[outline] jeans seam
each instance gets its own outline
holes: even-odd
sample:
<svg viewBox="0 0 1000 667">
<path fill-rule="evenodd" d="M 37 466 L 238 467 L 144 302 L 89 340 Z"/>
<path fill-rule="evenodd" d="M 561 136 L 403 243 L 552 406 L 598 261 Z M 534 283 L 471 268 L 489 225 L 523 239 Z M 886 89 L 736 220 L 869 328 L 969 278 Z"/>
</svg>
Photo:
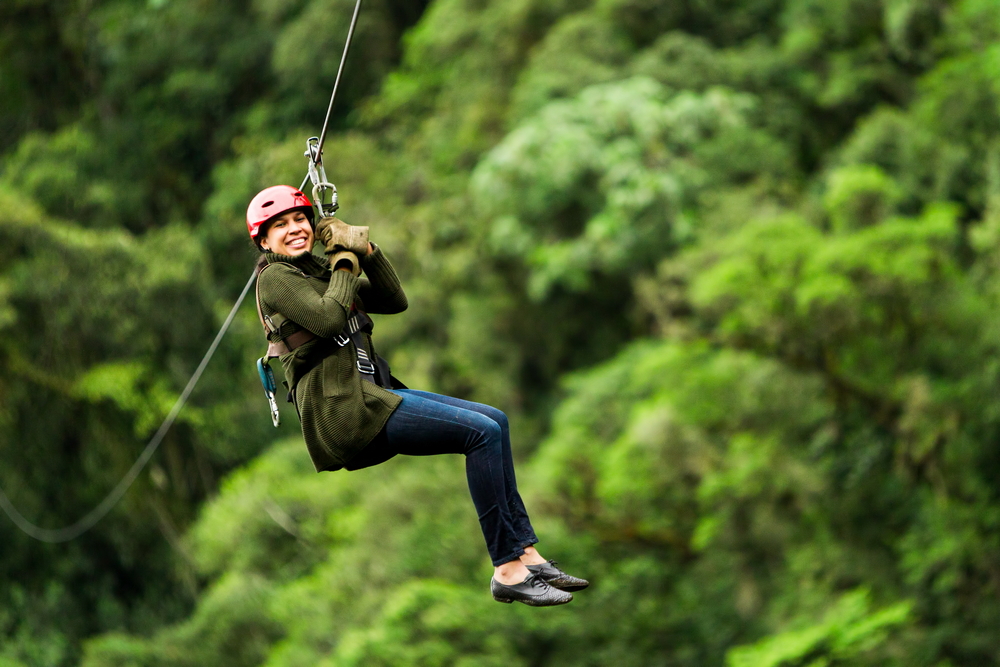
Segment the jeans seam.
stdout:
<svg viewBox="0 0 1000 667">
<path fill-rule="evenodd" d="M 454 425 L 467 426 L 478 434 L 483 437 L 484 433 L 473 425 L 438 417 L 430 416 L 417 412 L 410 412 L 401 407 L 396 410 L 402 414 L 403 414 L 422 419 L 430 420 Z"/>
</svg>

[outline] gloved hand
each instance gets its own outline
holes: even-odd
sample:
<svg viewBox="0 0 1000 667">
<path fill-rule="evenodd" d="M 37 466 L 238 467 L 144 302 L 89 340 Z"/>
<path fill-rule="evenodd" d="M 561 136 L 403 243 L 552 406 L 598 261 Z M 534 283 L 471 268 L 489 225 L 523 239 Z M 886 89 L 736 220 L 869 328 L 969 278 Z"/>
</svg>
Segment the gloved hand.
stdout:
<svg viewBox="0 0 1000 667">
<path fill-rule="evenodd" d="M 335 271 L 339 269 L 349 269 L 355 277 L 361 275 L 361 267 L 357 256 L 354 252 L 343 250 L 330 255 L 331 268 Z"/>
<path fill-rule="evenodd" d="M 368 253 L 369 227 L 365 226 L 355 226 L 349 225 L 335 217 L 322 218 L 316 226 L 316 238 L 325 245 L 327 254 L 331 254 L 346 250 L 358 255 L 364 256 Z"/>
</svg>

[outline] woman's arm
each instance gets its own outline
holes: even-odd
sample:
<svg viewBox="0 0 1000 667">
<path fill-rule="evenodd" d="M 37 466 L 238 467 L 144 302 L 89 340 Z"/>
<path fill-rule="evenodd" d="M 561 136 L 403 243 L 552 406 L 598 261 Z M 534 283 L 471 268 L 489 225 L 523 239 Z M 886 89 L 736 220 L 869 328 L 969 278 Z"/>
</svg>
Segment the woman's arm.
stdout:
<svg viewBox="0 0 1000 667">
<path fill-rule="evenodd" d="M 278 263 L 259 274 L 261 301 L 274 311 L 321 337 L 334 337 L 345 328 L 348 313 L 362 281 L 347 271 L 334 271 L 326 291 L 320 295 L 310 283 L 315 278 L 308 278 L 292 266 Z"/>
<path fill-rule="evenodd" d="M 373 251 L 360 259 L 361 266 L 367 278 L 361 278 L 357 293 L 363 305 L 366 312 L 377 314 L 392 314 L 404 311 L 408 307 L 408 302 L 397 275 L 388 259 L 379 247 L 373 245 Z M 347 273 L 340 270 L 333 273 Z"/>
</svg>

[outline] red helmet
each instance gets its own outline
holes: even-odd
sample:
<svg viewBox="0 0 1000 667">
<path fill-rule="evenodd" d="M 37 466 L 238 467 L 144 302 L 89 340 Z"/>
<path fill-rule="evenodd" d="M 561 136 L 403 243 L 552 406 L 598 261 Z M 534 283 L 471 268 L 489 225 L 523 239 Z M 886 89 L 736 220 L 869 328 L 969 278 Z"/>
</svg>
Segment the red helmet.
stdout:
<svg viewBox="0 0 1000 667">
<path fill-rule="evenodd" d="M 313 211 L 311 201 L 299 190 L 287 185 L 278 185 L 264 189 L 253 198 L 248 207 L 246 217 L 248 229 L 251 239 L 256 240 L 261 226 L 270 219 L 293 209 L 304 209 L 311 223 L 313 219 Z"/>
</svg>

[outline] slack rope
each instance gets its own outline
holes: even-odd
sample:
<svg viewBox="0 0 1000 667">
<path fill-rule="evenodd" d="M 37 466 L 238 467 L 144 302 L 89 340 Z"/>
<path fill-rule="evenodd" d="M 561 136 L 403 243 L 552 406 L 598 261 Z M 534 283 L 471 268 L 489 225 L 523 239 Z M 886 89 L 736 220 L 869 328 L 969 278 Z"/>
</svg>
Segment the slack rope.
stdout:
<svg viewBox="0 0 1000 667">
<path fill-rule="evenodd" d="M 156 451 L 162 440 L 173 424 L 215 352 L 254 281 L 256 274 L 252 274 L 229 314 L 192 377 L 164 421 L 128 472 L 101 503 L 74 524 L 58 529 L 41 528 L 24 517 L 11 502 L 4 490 L 0 487 L 0 507 L 18 528 L 31 537 L 44 542 L 59 543 L 74 539 L 90 529 L 103 519 L 123 496 Z M 313 160 L 315 164 L 320 164 L 329 122 L 360 12 L 362 0 L 357 0 L 318 144 Z M 310 177 L 308 173 L 298 189 L 303 190 Z"/>
<path fill-rule="evenodd" d="M 159 428 L 130 469 L 122 479 L 106 497 L 92 510 L 72 525 L 56 529 L 41 528 L 24 517 L 13 505 L 4 491 L 0 487 L 0 507 L 19 529 L 31 537 L 44 542 L 57 543 L 69 541 L 78 537 L 93 527 L 105 517 L 126 492 L 153 455 L 189 397 L 225 335 L 256 277 L 255 272 L 247 282 L 212 343 L 178 399 Z"/>
</svg>

